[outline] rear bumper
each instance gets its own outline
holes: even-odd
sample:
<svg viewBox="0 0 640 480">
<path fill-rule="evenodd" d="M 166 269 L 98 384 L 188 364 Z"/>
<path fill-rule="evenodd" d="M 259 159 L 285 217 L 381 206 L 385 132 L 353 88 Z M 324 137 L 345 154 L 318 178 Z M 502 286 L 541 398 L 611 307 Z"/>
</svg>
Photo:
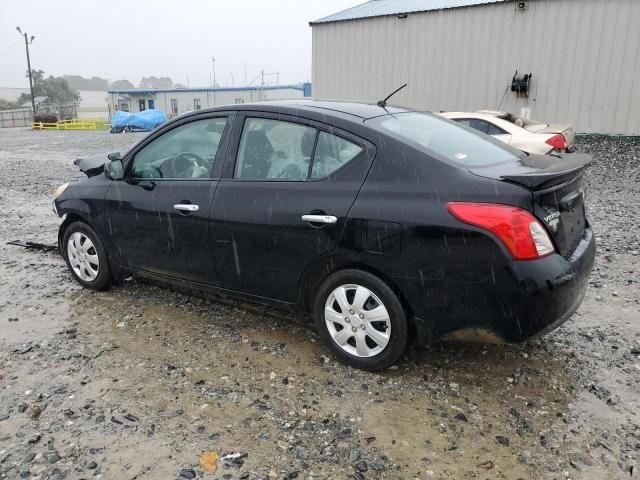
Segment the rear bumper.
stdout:
<svg viewBox="0 0 640 480">
<path fill-rule="evenodd" d="M 581 242 L 568 259 L 556 254 L 539 260 L 524 262 L 513 262 L 497 271 L 491 279 L 477 283 L 447 282 L 433 282 L 416 289 L 415 280 L 412 285 L 405 284 L 401 288 L 411 296 L 407 299 L 412 308 L 415 318 L 415 334 L 417 343 L 427 343 L 443 337 L 472 341 L 507 343 L 517 343 L 543 334 L 558 327 L 569 319 L 582 303 L 595 258 L 596 246 L 592 230 L 587 229 Z"/>
</svg>

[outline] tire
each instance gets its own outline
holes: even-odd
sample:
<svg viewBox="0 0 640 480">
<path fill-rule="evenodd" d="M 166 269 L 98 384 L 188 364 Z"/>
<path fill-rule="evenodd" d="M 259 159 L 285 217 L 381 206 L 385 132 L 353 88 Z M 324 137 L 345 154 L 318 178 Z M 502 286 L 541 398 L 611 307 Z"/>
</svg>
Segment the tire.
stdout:
<svg viewBox="0 0 640 480">
<path fill-rule="evenodd" d="M 362 370 L 375 371 L 382 370 L 396 363 L 405 351 L 408 340 L 408 327 L 406 313 L 398 297 L 386 283 L 376 276 L 364 271 L 353 269 L 349 269 L 336 272 L 328 277 L 321 285 L 314 301 L 314 320 L 319 334 L 337 358 L 346 364 Z"/>
<path fill-rule="evenodd" d="M 112 277 L 108 257 L 105 249 L 97 234 L 87 223 L 77 221 L 70 224 L 64 231 L 62 247 L 63 254 L 69 269 L 75 280 L 87 289 L 96 290 L 104 290 L 112 283 Z"/>
</svg>

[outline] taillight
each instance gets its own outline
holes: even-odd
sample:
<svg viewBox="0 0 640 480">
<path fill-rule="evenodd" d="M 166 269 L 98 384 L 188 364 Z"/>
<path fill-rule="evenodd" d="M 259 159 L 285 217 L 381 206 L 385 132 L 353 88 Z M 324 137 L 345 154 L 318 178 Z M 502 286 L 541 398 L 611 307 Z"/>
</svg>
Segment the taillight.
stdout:
<svg viewBox="0 0 640 480">
<path fill-rule="evenodd" d="M 447 205 L 448 211 L 456 218 L 462 222 L 482 228 L 491 232 L 501 241 L 516 260 L 532 260 L 547 256 L 555 252 L 555 248 L 547 232 L 541 223 L 529 212 L 517 207 L 499 204 L 475 203 L 462 203 L 454 202 Z"/>
<path fill-rule="evenodd" d="M 545 143 L 551 146 L 555 149 L 560 150 L 565 150 L 567 149 L 567 145 L 565 137 L 561 134 L 557 134 L 546 141 Z"/>
</svg>

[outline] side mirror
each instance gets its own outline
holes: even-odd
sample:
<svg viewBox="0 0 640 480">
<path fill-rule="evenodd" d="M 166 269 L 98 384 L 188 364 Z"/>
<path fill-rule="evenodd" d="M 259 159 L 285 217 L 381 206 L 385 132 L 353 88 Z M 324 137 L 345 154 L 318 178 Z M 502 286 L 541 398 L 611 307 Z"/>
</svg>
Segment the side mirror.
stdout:
<svg viewBox="0 0 640 480">
<path fill-rule="evenodd" d="M 124 167 L 122 161 L 119 159 L 109 160 L 105 165 L 105 175 L 110 179 L 114 181 L 124 180 Z"/>
<path fill-rule="evenodd" d="M 121 160 L 121 156 L 120 152 L 112 152 L 107 155 L 107 158 L 112 161 L 117 160 Z"/>
</svg>

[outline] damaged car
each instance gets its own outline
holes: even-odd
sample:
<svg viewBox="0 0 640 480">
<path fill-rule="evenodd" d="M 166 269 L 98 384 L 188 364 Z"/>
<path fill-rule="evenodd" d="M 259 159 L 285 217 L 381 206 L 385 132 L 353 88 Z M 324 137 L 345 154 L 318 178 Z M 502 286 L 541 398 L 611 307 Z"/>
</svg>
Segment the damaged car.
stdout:
<svg viewBox="0 0 640 480">
<path fill-rule="evenodd" d="M 411 342 L 422 345 L 444 338 L 517 343 L 553 329 L 570 318 L 582 302 L 595 254 L 594 234 L 585 210 L 584 173 L 591 159 L 583 154 L 528 155 L 486 135 L 437 115 L 381 105 L 311 101 L 283 101 L 220 107 L 188 113 L 163 125 L 126 152 L 86 158 L 77 162 L 89 178 L 62 186 L 55 192 L 54 211 L 64 219 L 59 231 L 59 247 L 73 277 L 86 288 L 99 290 L 130 274 L 207 292 L 219 293 L 292 310 L 312 318 L 322 339 L 340 360 L 365 370 L 380 370 L 396 363 Z"/>
</svg>

